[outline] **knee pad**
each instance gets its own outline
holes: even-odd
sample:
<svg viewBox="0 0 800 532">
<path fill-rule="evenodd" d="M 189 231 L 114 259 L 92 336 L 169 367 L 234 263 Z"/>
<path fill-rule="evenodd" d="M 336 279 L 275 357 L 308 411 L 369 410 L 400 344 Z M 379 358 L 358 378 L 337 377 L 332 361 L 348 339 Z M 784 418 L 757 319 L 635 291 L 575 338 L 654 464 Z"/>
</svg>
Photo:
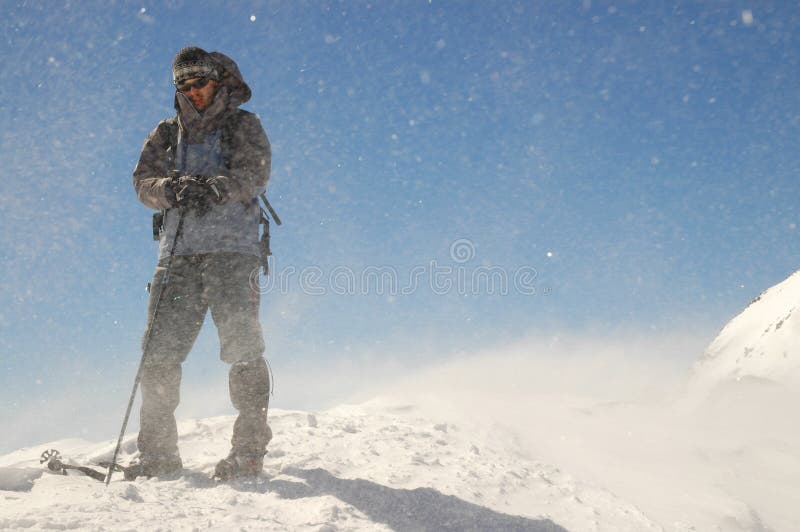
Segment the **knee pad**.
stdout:
<svg viewBox="0 0 800 532">
<path fill-rule="evenodd" d="M 231 399 L 235 408 L 240 411 L 257 412 L 263 411 L 266 413 L 270 389 L 269 376 L 266 362 L 262 356 L 254 360 L 234 363 L 231 367 L 229 373 L 229 387 Z"/>
</svg>

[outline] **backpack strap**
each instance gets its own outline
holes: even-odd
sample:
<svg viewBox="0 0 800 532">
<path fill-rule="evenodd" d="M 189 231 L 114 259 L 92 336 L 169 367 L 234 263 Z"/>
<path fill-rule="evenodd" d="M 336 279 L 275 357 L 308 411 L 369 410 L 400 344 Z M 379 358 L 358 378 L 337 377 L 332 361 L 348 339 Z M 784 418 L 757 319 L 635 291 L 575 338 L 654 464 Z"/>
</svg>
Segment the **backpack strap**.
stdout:
<svg viewBox="0 0 800 532">
<path fill-rule="evenodd" d="M 229 169 L 231 165 L 232 154 L 231 145 L 235 132 L 240 126 L 244 113 L 242 110 L 236 110 L 229 119 L 224 121 L 221 127 L 221 147 L 223 163 L 224 167 Z"/>
<path fill-rule="evenodd" d="M 272 254 L 270 246 L 270 214 L 278 226 L 282 225 L 282 222 L 274 210 L 266 197 L 265 193 L 260 193 L 259 198 L 264 202 L 264 207 L 259 204 L 260 214 L 260 223 L 263 227 L 259 245 L 261 264 L 262 269 L 265 276 L 269 275 L 269 258 Z"/>
<path fill-rule="evenodd" d="M 177 116 L 162 121 L 166 130 L 165 140 L 161 147 L 166 154 L 165 169 L 168 174 L 176 173 L 182 163 L 178 149 L 180 130 Z M 152 232 L 153 240 L 158 241 L 165 230 L 164 223 L 167 209 L 163 209 L 153 214 L 152 221 Z"/>
<path fill-rule="evenodd" d="M 275 221 L 278 226 L 282 225 L 282 222 L 266 197 L 265 193 L 262 192 L 259 196 L 268 210 L 270 214 Z M 263 208 L 262 210 L 262 216 L 264 213 Z"/>
<path fill-rule="evenodd" d="M 179 135 L 180 129 L 177 116 L 166 120 L 164 122 L 167 129 L 166 141 L 162 148 L 167 153 L 166 170 L 168 173 L 178 169 L 178 164 L 181 162 L 177 160 L 177 151 L 179 140 Z"/>
</svg>

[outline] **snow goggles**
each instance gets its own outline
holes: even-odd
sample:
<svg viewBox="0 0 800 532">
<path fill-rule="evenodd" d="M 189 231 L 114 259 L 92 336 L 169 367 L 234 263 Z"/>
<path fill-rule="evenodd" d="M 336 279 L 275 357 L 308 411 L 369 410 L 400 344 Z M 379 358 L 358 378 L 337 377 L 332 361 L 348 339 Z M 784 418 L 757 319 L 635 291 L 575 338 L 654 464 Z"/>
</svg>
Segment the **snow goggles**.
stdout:
<svg viewBox="0 0 800 532">
<path fill-rule="evenodd" d="M 199 90 L 205 87 L 212 78 L 206 77 L 202 77 L 191 83 L 180 82 L 182 83 L 175 83 L 176 89 L 181 92 L 187 92 L 191 89 L 194 88 Z"/>
</svg>

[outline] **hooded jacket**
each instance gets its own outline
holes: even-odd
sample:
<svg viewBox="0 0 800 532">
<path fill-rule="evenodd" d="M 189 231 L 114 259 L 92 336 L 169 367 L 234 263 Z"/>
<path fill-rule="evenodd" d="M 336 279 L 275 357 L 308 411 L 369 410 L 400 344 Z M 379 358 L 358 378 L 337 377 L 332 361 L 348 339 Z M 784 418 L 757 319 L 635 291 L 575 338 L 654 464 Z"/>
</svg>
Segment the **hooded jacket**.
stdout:
<svg viewBox="0 0 800 532">
<path fill-rule="evenodd" d="M 213 52 L 209 55 L 220 65 L 223 76 L 210 106 L 200 114 L 185 95 L 176 91 L 174 103 L 177 116 L 161 121 L 145 140 L 138 163 L 133 173 L 133 184 L 139 199 L 145 206 L 158 210 L 167 210 L 167 219 L 171 207 L 166 188 L 174 176 L 182 174 L 179 146 L 192 139 L 219 132 L 222 163 L 215 173 L 228 194 L 227 204 L 238 202 L 245 206 L 253 204 L 264 190 L 269 178 L 271 162 L 271 148 L 265 132 L 257 116 L 238 107 L 250 99 L 252 92 L 243 79 L 238 67 L 234 61 L 222 53 Z M 231 227 L 231 239 L 239 238 L 239 227 Z M 256 236 L 249 235 L 248 240 L 257 240 L 258 222 L 253 225 Z M 162 236 L 162 256 L 164 251 L 164 240 Z"/>
<path fill-rule="evenodd" d="M 238 107 L 250 99 L 252 92 L 243 79 L 236 63 L 222 53 L 212 52 L 211 57 L 220 64 L 226 74 L 219 87 L 212 105 L 223 104 L 225 108 L 219 124 L 222 134 L 222 147 L 227 173 L 223 176 L 226 188 L 230 194 L 230 201 L 250 201 L 264 190 L 270 175 L 271 151 L 269 141 L 257 116 Z M 133 173 L 133 182 L 138 198 L 148 207 L 158 210 L 171 208 L 165 193 L 165 186 L 175 171 L 180 170 L 176 166 L 176 153 L 179 134 L 186 134 L 188 118 L 178 99 L 186 97 L 176 91 L 174 106 L 178 114 L 159 123 L 146 139 L 137 165 Z"/>
</svg>

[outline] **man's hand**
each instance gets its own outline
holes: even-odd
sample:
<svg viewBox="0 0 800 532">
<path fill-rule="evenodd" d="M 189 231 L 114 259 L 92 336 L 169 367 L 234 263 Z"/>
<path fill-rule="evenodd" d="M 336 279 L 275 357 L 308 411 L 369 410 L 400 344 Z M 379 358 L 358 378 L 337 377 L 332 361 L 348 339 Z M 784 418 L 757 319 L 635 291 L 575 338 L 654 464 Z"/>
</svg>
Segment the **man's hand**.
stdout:
<svg viewBox="0 0 800 532">
<path fill-rule="evenodd" d="M 214 176 L 206 179 L 205 181 L 213 193 L 213 200 L 218 204 L 227 202 L 230 196 L 228 188 L 228 179 L 224 176 Z"/>
<path fill-rule="evenodd" d="M 205 181 L 203 178 L 192 176 L 181 176 L 174 183 L 173 188 L 175 191 L 177 206 L 195 210 L 201 216 L 207 213 L 211 206 L 210 202 L 214 199 L 214 192 Z"/>
<path fill-rule="evenodd" d="M 170 177 L 156 179 L 151 189 L 152 193 L 155 197 L 157 202 L 157 207 L 163 209 L 177 207 L 178 203 L 175 188 L 175 180 Z"/>
</svg>

